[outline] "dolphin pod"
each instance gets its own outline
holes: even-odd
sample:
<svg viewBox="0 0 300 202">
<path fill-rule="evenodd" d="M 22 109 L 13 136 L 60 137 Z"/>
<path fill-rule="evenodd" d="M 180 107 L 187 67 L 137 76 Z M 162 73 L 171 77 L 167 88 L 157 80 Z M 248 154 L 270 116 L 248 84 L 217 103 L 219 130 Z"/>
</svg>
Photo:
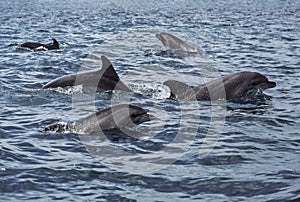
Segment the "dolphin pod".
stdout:
<svg viewBox="0 0 300 202">
<path fill-rule="evenodd" d="M 230 100 L 241 97 L 249 91 L 253 89 L 259 89 L 263 90 L 275 87 L 276 83 L 268 80 L 266 76 L 256 72 L 243 71 L 227 75 L 198 86 L 190 86 L 184 83 L 174 80 L 166 80 L 163 84 L 170 88 L 170 99 L 181 101 L 206 100 Z M 46 127 L 45 131 L 65 132 L 63 131 L 86 133 L 93 133 L 102 130 L 107 130 L 125 127 L 133 124 L 137 125 L 144 122 L 152 120 L 154 117 L 141 108 L 133 105 L 124 104 L 114 106 L 100 111 L 77 121 L 72 124 L 62 123 L 56 123 Z M 101 56 L 102 68 L 96 70 L 63 76 L 52 81 L 44 85 L 42 89 L 62 87 L 81 85 L 83 88 L 83 92 L 101 92 L 109 90 L 120 90 L 128 92 L 133 92 L 130 88 L 121 81 L 110 61 L 105 56 Z M 167 50 L 178 50 L 195 52 L 198 51 L 174 35 L 167 33 L 161 33 L 156 36 L 163 44 Z M 32 45 L 35 49 L 37 46 Z"/>
<path fill-rule="evenodd" d="M 153 115 L 149 114 L 143 109 L 137 106 L 129 104 L 119 104 L 121 105 L 116 105 L 97 112 L 90 115 L 84 118 L 78 120 L 71 124 L 63 123 L 58 123 L 52 124 L 46 127 L 44 131 L 62 132 L 66 132 L 66 131 L 70 132 L 87 133 L 96 133 L 100 131 L 115 129 L 119 129 L 127 126 L 136 124 L 137 125 L 147 121 L 149 121 L 155 118 Z"/>
<path fill-rule="evenodd" d="M 170 88 L 171 92 L 170 98 L 176 100 L 180 101 L 201 100 L 216 100 L 221 99 L 230 100 L 241 97 L 250 90 L 255 89 L 259 89 L 263 90 L 275 87 L 276 83 L 268 80 L 265 76 L 259 73 L 255 72 L 237 72 L 239 73 L 230 74 L 221 78 L 214 80 L 202 85 L 198 86 L 190 86 L 181 82 L 173 80 L 168 80 L 163 83 Z"/>
<path fill-rule="evenodd" d="M 48 45 L 47 45 L 35 42 L 28 42 L 21 44 L 21 47 L 26 48 L 37 51 L 43 51 L 50 50 L 59 49 L 59 44 L 57 40 L 53 38 L 52 37 L 53 43 L 54 44 Z"/>
<path fill-rule="evenodd" d="M 83 92 L 102 92 L 108 90 L 120 90 L 129 92 L 133 92 L 130 88 L 121 81 L 110 61 L 104 56 L 101 57 L 102 63 L 102 68 L 100 69 L 74 74 L 63 76 L 51 81 L 43 86 L 42 89 L 62 87 L 82 85 Z"/>
</svg>

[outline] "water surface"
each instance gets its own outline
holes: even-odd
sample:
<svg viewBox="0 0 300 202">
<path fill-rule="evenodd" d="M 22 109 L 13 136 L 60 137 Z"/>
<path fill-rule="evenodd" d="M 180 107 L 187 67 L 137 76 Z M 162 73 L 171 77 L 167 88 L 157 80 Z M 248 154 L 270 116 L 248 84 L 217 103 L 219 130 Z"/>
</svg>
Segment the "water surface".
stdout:
<svg viewBox="0 0 300 202">
<path fill-rule="evenodd" d="M 166 1 L 159 3 L 144 1 L 62 1 L 15 1 L 1 2 L 0 61 L 1 74 L 0 157 L 0 200 L 59 200 L 76 201 L 80 200 L 103 201 L 285 201 L 300 198 L 300 150 L 299 124 L 300 114 L 300 58 L 299 50 L 300 0 L 269 0 L 261 2 L 252 0 L 234 1 L 194 1 L 187 4 L 183 1 Z M 166 99 L 168 92 L 161 84 L 168 79 L 175 79 L 193 85 L 198 85 L 210 79 L 239 71 L 255 71 L 263 74 L 277 83 L 277 87 L 258 94 L 251 100 L 221 103 L 197 102 L 179 103 Z M 44 127 L 56 121 L 73 121 L 114 104 L 129 102 L 144 108 L 160 119 L 145 123 L 126 132 L 114 131 L 105 133 L 107 140 L 73 133 L 53 134 L 43 132 Z M 73 89 L 40 90 L 43 84 L 63 75 L 99 68 L 101 55 L 108 56 L 122 80 L 136 91 L 145 95 L 117 93 L 83 94 Z M 163 31 L 172 33 L 203 50 L 203 54 L 175 54 L 163 52 L 161 44 L 154 35 Z M 18 49 L 16 45 L 29 41 L 51 43 L 51 37 L 60 41 L 61 49 L 47 52 L 35 52 Z M 158 166 L 152 168 L 148 158 L 153 158 Z M 134 137 L 134 134 L 144 134 L 144 137 Z M 119 151 L 115 156 L 112 150 Z M 110 150 L 106 150 L 108 142 Z"/>
</svg>

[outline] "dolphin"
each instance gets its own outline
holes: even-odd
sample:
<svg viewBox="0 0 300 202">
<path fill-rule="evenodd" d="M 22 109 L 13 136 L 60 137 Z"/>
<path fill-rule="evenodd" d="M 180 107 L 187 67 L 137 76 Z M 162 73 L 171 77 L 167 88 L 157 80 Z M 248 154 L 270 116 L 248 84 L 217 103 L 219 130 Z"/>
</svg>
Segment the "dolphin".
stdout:
<svg viewBox="0 0 300 202">
<path fill-rule="evenodd" d="M 170 98 L 176 100 L 182 101 L 197 100 L 219 100 L 221 99 L 226 100 L 230 100 L 241 97 L 250 90 L 255 89 L 259 89 L 263 90 L 275 87 L 276 83 L 268 80 L 265 76 L 259 73 L 255 72 L 237 72 L 239 73 L 234 73 L 215 80 L 213 80 L 205 84 L 198 86 L 190 86 L 181 82 L 173 80 L 166 80 L 163 84 L 169 87 L 171 91 Z"/>
<path fill-rule="evenodd" d="M 48 50 L 59 49 L 59 44 L 57 40 L 53 38 L 52 37 L 53 43 L 52 45 L 47 45 L 35 42 L 27 42 L 20 45 L 22 46 L 20 47 L 27 48 L 37 51 L 43 51 Z"/>
<path fill-rule="evenodd" d="M 63 76 L 51 81 L 43 86 L 42 89 L 62 87 L 71 86 L 82 85 L 83 89 L 83 92 L 102 92 L 108 90 L 120 90 L 130 92 L 134 92 L 130 88 L 121 81 L 110 61 L 104 56 L 101 56 L 102 64 L 102 68 L 96 70 Z"/>
<path fill-rule="evenodd" d="M 164 32 L 163 32 L 159 34 L 156 34 L 156 37 L 163 43 L 164 47 L 168 50 L 181 50 L 189 52 L 198 52 L 198 50 L 197 49 L 192 47 L 177 37 L 171 34 Z"/>
<path fill-rule="evenodd" d="M 149 121 L 155 119 L 155 116 L 149 114 L 143 109 L 137 106 L 129 104 L 119 104 L 121 105 L 116 105 L 94 113 L 71 124 L 69 123 L 62 123 L 62 122 L 49 125 L 43 130 L 47 131 L 60 132 L 64 132 L 69 131 L 67 132 L 87 133 L 85 134 L 92 133 L 96 133 L 102 131 L 114 129 L 118 129 L 133 125 L 138 125 L 144 122 Z"/>
</svg>

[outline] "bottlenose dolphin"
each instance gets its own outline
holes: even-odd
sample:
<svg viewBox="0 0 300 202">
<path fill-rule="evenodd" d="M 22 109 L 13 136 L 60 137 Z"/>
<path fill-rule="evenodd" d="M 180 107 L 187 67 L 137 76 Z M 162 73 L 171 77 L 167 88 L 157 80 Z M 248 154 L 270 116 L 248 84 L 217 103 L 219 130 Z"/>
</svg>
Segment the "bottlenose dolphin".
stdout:
<svg viewBox="0 0 300 202">
<path fill-rule="evenodd" d="M 100 69 L 74 74 L 66 75 L 49 82 L 42 87 L 42 89 L 62 87 L 80 85 L 82 85 L 83 92 L 102 92 L 108 90 L 121 90 L 129 92 L 133 92 L 130 88 L 121 81 L 110 61 L 104 56 L 101 57 L 102 63 L 102 68 Z"/>
<path fill-rule="evenodd" d="M 176 100 L 182 101 L 195 100 L 217 100 L 221 99 L 230 100 L 241 97 L 248 91 L 252 89 L 260 89 L 262 90 L 275 87 L 277 83 L 269 81 L 264 75 L 256 72 L 239 72 L 237 73 L 231 74 L 199 86 L 190 86 L 186 84 L 182 83 L 178 81 L 172 80 L 165 81 L 164 84 L 170 88 L 171 92 L 170 98 Z"/>
<path fill-rule="evenodd" d="M 168 50 L 181 50 L 191 52 L 198 52 L 198 50 L 197 49 L 192 47 L 177 37 L 173 35 L 168 33 L 163 32 L 159 34 L 156 34 L 156 37 L 163 43 L 164 47 Z"/>
<path fill-rule="evenodd" d="M 44 131 L 62 132 L 69 131 L 67 132 L 88 133 L 96 133 L 102 131 L 113 129 L 118 129 L 136 124 L 137 125 L 147 121 L 149 121 L 155 118 L 153 115 L 149 114 L 143 109 L 137 106 L 129 104 L 121 104 L 111 107 L 110 107 L 92 114 L 84 118 L 78 120 L 71 124 L 65 123 L 58 123 L 52 124 L 46 127 Z"/>
<path fill-rule="evenodd" d="M 21 44 L 21 47 L 26 48 L 32 49 L 33 50 L 40 51 L 38 50 L 43 51 L 48 50 L 59 49 L 59 44 L 57 40 L 53 38 L 52 37 L 53 42 L 54 43 L 50 45 L 40 44 L 42 43 L 31 42 L 27 42 L 23 44 Z"/>
</svg>

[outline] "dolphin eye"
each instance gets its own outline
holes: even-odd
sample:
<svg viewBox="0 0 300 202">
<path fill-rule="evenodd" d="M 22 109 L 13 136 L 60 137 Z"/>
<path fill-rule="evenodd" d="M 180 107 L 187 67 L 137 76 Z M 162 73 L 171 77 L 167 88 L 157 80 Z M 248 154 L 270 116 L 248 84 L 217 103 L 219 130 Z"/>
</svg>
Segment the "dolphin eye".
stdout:
<svg viewBox="0 0 300 202">
<path fill-rule="evenodd" d="M 257 82 L 251 82 L 251 86 L 256 86 L 257 84 Z"/>
<path fill-rule="evenodd" d="M 131 118 L 135 118 L 141 115 L 139 114 L 133 113 L 135 114 L 131 114 Z"/>
<path fill-rule="evenodd" d="M 131 114 L 131 117 L 137 117 L 139 115 L 135 114 Z"/>
</svg>

